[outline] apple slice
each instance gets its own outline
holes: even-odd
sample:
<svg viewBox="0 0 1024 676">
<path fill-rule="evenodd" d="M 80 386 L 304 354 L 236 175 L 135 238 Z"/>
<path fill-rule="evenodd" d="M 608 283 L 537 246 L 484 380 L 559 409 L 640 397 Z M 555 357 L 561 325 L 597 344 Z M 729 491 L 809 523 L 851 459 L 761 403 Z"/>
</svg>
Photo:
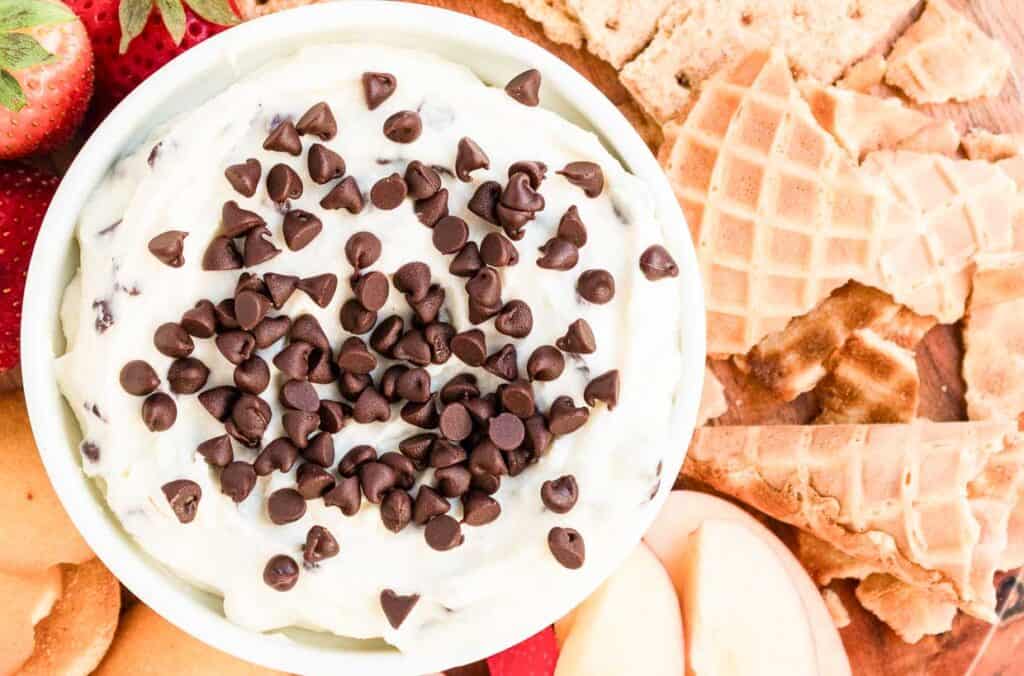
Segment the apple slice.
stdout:
<svg viewBox="0 0 1024 676">
<path fill-rule="evenodd" d="M 743 526 L 770 548 L 784 568 L 801 597 L 813 635 L 819 673 L 831 676 L 849 676 L 851 672 L 847 656 L 838 632 L 815 584 L 789 549 L 769 530 L 744 510 L 725 500 L 711 495 L 694 491 L 673 491 L 653 524 L 644 537 L 644 541 L 661 561 L 669 572 L 681 599 L 686 582 L 681 574 L 682 562 L 687 550 L 687 536 L 698 528 L 703 521 L 710 518 L 732 521 Z"/>
<path fill-rule="evenodd" d="M 684 667 L 683 634 L 681 617 L 675 592 L 668 574 L 655 556 L 642 544 L 637 547 L 624 564 L 572 613 L 571 625 L 558 660 L 555 676 L 621 676 L 625 674 L 642 674 L 646 676 L 681 676 Z"/>
<path fill-rule="evenodd" d="M 784 568 L 770 548 L 743 526 L 732 521 L 707 519 L 689 537 L 679 573 L 683 581 L 682 603 L 686 629 L 687 673 L 697 676 L 742 676 L 746 674 L 778 674 L 788 676 L 814 676 L 818 673 L 814 642 L 802 601 Z"/>
<path fill-rule="evenodd" d="M 48 614 L 61 594 L 62 586 L 62 575 L 59 566 L 54 566 L 40 573 L 28 575 L 19 575 L 0 572 L 0 596 L 4 604 L 4 611 L 0 616 L 0 674 L 13 674 L 33 653 L 35 641 L 34 626 Z"/>
</svg>

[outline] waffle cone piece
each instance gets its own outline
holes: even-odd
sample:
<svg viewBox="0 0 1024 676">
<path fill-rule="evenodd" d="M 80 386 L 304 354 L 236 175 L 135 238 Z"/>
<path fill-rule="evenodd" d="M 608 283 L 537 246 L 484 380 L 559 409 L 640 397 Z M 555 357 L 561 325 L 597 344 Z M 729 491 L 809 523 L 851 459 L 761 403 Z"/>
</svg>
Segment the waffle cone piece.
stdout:
<svg viewBox="0 0 1024 676">
<path fill-rule="evenodd" d="M 921 103 L 938 103 L 951 100 L 964 101 L 983 96 L 997 96 L 1007 78 L 1011 57 L 1003 47 L 960 13 L 953 9 L 943 0 L 928 0 L 927 6 L 918 21 L 912 25 L 896 43 L 889 57 L 886 82 L 902 90 L 915 101 Z"/>
<path fill-rule="evenodd" d="M 702 392 L 697 418 L 697 425 L 701 426 L 725 413 L 728 409 L 728 404 L 726 399 L 724 387 L 710 368 L 706 367 Z"/>
<path fill-rule="evenodd" d="M 991 582 L 1005 544 L 1009 516 L 1017 501 L 1016 492 L 1002 490 L 1019 482 L 1022 466 L 1015 423 L 936 423 L 920 421 L 905 425 L 840 425 L 700 428 L 695 433 L 683 471 L 687 475 L 747 503 L 773 517 L 806 530 L 843 553 L 907 583 L 927 589 L 977 617 L 994 622 L 995 593 Z M 998 464 L 998 481 L 988 477 L 987 464 L 997 455 L 1008 462 Z"/>
<path fill-rule="evenodd" d="M 709 81 L 685 123 L 669 133 L 662 160 L 690 225 L 703 277 L 708 315 L 708 350 L 712 355 L 745 353 L 767 334 L 783 329 L 792 317 L 803 315 L 852 277 L 870 285 L 876 279 L 877 263 L 885 239 L 896 234 L 885 221 L 890 198 L 881 182 L 860 172 L 834 139 L 819 126 L 799 92 L 781 50 L 751 52 Z"/>
</svg>

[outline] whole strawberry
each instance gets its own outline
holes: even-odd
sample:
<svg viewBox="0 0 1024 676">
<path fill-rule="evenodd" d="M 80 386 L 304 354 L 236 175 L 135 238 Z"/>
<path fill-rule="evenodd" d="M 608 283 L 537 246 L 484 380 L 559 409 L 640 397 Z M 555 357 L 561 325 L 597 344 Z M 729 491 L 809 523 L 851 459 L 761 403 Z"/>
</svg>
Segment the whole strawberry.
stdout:
<svg viewBox="0 0 1024 676">
<path fill-rule="evenodd" d="M 228 0 L 175 0 L 155 0 L 138 0 L 69 0 L 69 5 L 82 20 L 92 41 L 95 54 L 97 87 L 103 99 L 100 104 L 112 107 L 155 71 L 175 57 L 211 36 L 238 22 L 238 17 Z"/>
<path fill-rule="evenodd" d="M 0 0 L 0 159 L 13 159 L 33 153 L 48 151 L 68 141 L 81 122 L 93 91 L 93 52 L 83 25 L 65 5 L 48 0 Z"/>
<path fill-rule="evenodd" d="M 0 372 L 17 365 L 19 358 L 19 336 L 23 294 L 27 269 L 39 228 L 59 181 L 57 177 L 20 164 L 0 162 Z"/>
</svg>

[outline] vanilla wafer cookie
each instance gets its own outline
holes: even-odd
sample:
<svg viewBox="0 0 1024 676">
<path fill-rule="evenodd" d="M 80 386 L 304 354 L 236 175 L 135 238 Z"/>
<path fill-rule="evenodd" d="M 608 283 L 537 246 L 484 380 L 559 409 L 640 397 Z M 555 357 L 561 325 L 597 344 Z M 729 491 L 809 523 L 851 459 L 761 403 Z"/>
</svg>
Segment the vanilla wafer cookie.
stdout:
<svg viewBox="0 0 1024 676">
<path fill-rule="evenodd" d="M 721 0 L 714 2 L 683 0 L 672 4 L 659 21 L 657 32 L 647 47 L 622 69 L 621 80 L 652 117 L 663 122 L 684 115 L 691 95 L 718 69 L 752 49 L 779 47 L 790 59 L 797 77 L 810 77 L 825 82 L 835 81 L 848 65 L 867 53 L 914 6 L 914 0 L 838 0 L 812 3 L 799 0 L 777 0 L 773 2 L 753 3 L 742 0 Z"/>
<path fill-rule="evenodd" d="M 518 7 L 532 20 L 540 24 L 546 36 L 554 42 L 567 44 L 577 48 L 581 47 L 583 43 L 583 33 L 581 27 L 566 7 L 565 0 L 502 0 L 508 4 Z"/>
<path fill-rule="evenodd" d="M 912 424 L 742 427 L 706 427 L 696 430 L 683 472 L 778 519 L 808 531 L 844 553 L 910 584 L 926 587 L 975 616 L 990 621 L 995 620 L 992 578 L 996 564 L 985 536 L 1002 523 L 1004 530 L 1014 501 L 970 500 L 968 485 L 980 476 L 991 458 L 1000 452 L 1016 457 L 1019 449 L 1015 423 L 1003 422 L 937 423 L 918 421 Z"/>
<path fill-rule="evenodd" d="M 579 24 L 585 37 L 588 50 L 614 67 L 619 69 L 649 43 L 656 30 L 659 19 L 673 0 L 563 0 L 568 10 Z"/>
<path fill-rule="evenodd" d="M 1002 45 L 987 35 L 975 24 L 942 0 L 929 0 L 920 18 L 897 40 L 889 56 L 885 79 L 887 83 L 899 88 L 917 103 L 939 103 L 951 100 L 964 101 L 984 96 L 998 96 L 1009 73 L 1010 55 Z"/>
</svg>

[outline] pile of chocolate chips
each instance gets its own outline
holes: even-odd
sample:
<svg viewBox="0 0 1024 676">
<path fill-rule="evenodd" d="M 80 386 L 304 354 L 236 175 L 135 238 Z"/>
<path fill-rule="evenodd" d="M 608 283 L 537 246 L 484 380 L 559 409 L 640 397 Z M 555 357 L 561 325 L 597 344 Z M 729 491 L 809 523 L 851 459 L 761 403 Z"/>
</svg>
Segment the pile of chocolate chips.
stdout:
<svg viewBox="0 0 1024 676">
<path fill-rule="evenodd" d="M 242 271 L 231 299 L 201 300 L 175 323 L 162 324 L 153 338 L 158 351 L 175 359 L 166 376 L 171 393 L 195 395 L 226 432 L 201 443 L 196 451 L 220 471 L 221 491 L 238 503 L 248 498 L 259 476 L 296 469 L 296 487 L 279 489 L 267 498 L 267 515 L 276 524 L 290 524 L 305 515 L 307 501 L 317 499 L 351 517 L 365 500 L 378 506 L 384 526 L 394 532 L 421 526 L 428 546 L 443 552 L 463 543 L 462 525 L 483 526 L 498 518 L 502 507 L 494 497 L 504 477 L 515 477 L 547 452 L 555 437 L 573 433 L 587 422 L 591 405 L 616 406 L 620 374 L 614 370 L 594 378 L 584 390 L 585 407 L 562 395 L 544 412 L 536 404 L 531 382 L 556 380 L 566 367 L 564 354 L 590 354 L 599 347 L 590 326 L 582 318 L 570 323 L 562 337 L 533 351 L 521 375 L 514 340 L 532 333 L 532 311 L 524 300 L 503 298 L 499 269 L 520 262 L 516 242 L 545 202 L 538 190 L 548 169 L 541 161 L 521 161 L 510 166 L 507 183 L 481 182 L 466 208 L 499 229 L 473 243 L 466 221 L 450 212 L 439 169 L 412 160 L 403 173 L 382 178 L 369 189 L 369 200 L 375 209 L 395 209 L 408 198 L 439 251 L 450 256 L 449 272 L 464 279 L 471 323 L 491 322 L 509 341 L 489 347 L 479 328 L 458 332 L 444 320 L 447 297 L 426 263 L 411 260 L 389 275 L 371 268 L 381 256 L 381 241 L 370 232 L 355 232 L 345 246 L 354 297 L 342 305 L 338 322 L 350 336 L 333 346 L 316 317 L 276 314 L 298 290 L 325 308 L 337 291 L 338 277 L 327 273 L 304 278 L 268 272 L 259 276 Z M 221 272 L 262 263 L 282 252 L 265 239 L 270 232 L 263 218 L 230 200 L 223 206 L 221 232 L 207 248 L 202 268 Z M 323 226 L 317 215 L 291 208 L 288 201 L 303 194 L 302 179 L 289 166 L 277 163 L 266 175 L 266 191 L 283 210 L 283 235 L 289 250 L 301 250 L 317 237 Z M 344 159 L 319 142 L 306 153 L 310 176 L 319 184 L 334 182 L 320 207 L 360 213 L 365 207 L 362 189 L 346 171 Z M 170 428 L 177 415 L 173 397 L 157 390 L 161 379 L 145 361 L 126 363 L 120 377 L 126 391 L 144 397 L 142 417 L 153 432 Z M 265 139 L 265 149 L 301 156 L 303 135 L 329 142 L 338 129 L 328 105 L 319 102 L 294 123 L 282 120 Z M 396 412 L 407 423 L 422 430 L 385 453 L 365 444 L 348 449 L 338 459 L 332 435 L 347 425 L 388 421 Z M 556 235 L 541 248 L 537 266 L 572 271 L 588 232 L 575 206 L 563 214 Z M 284 381 L 279 390 L 286 436 L 262 443 L 273 412 L 261 395 L 271 383 L 271 367 L 256 352 L 283 343 L 272 362 Z M 193 356 L 194 339 L 214 339 L 220 354 L 234 366 L 234 386 L 205 387 L 209 369 Z M 554 558 L 568 568 L 582 567 L 585 551 L 582 535 L 569 528 L 552 528 L 547 539 Z M 179 521 L 194 520 L 202 496 L 199 485 L 178 479 L 165 485 L 164 492 Z M 539 498 L 549 510 L 563 515 L 575 506 L 579 490 L 574 476 L 545 481 Z M 469 370 L 435 384 L 425 367 L 454 359 L 489 372 L 505 382 L 492 392 L 483 391 Z M 609 271 L 593 269 L 579 273 L 575 290 L 588 302 L 602 304 L 614 298 L 615 282 Z M 604 178 L 598 164 L 574 161 L 558 172 L 592 198 L 602 193 Z M 453 176 L 468 183 L 473 172 L 490 166 L 486 152 L 470 138 L 463 138 L 458 145 Z M 386 119 L 382 132 L 395 143 L 408 143 L 419 137 L 423 127 L 415 111 L 398 111 Z M 251 198 L 259 188 L 262 168 L 256 159 L 228 167 L 225 177 L 239 194 Z M 339 544 L 326 528 L 313 526 L 302 551 L 306 566 L 337 555 Z M 300 566 L 288 555 L 277 555 L 267 563 L 265 583 L 280 591 L 294 587 Z M 150 251 L 167 266 L 183 266 L 183 232 L 162 233 L 150 242 Z M 652 281 L 679 273 L 667 251 L 654 245 L 641 256 L 640 269 Z M 365 102 L 372 110 L 386 101 L 398 84 L 390 73 L 364 73 Z M 536 105 L 540 75 L 529 70 L 511 81 L 505 91 L 525 105 Z M 380 602 L 390 622 L 397 628 L 418 598 L 384 590 Z M 378 317 L 393 288 L 404 296 L 409 314 Z M 233 442 L 259 451 L 252 462 L 234 459 Z M 337 384 L 339 399 L 321 399 L 313 385 Z M 449 515 L 451 498 L 463 501 L 462 522 Z M 421 474 L 430 468 L 434 479 L 411 493 Z M 382 359 L 392 362 L 375 381 L 372 376 Z"/>
</svg>

